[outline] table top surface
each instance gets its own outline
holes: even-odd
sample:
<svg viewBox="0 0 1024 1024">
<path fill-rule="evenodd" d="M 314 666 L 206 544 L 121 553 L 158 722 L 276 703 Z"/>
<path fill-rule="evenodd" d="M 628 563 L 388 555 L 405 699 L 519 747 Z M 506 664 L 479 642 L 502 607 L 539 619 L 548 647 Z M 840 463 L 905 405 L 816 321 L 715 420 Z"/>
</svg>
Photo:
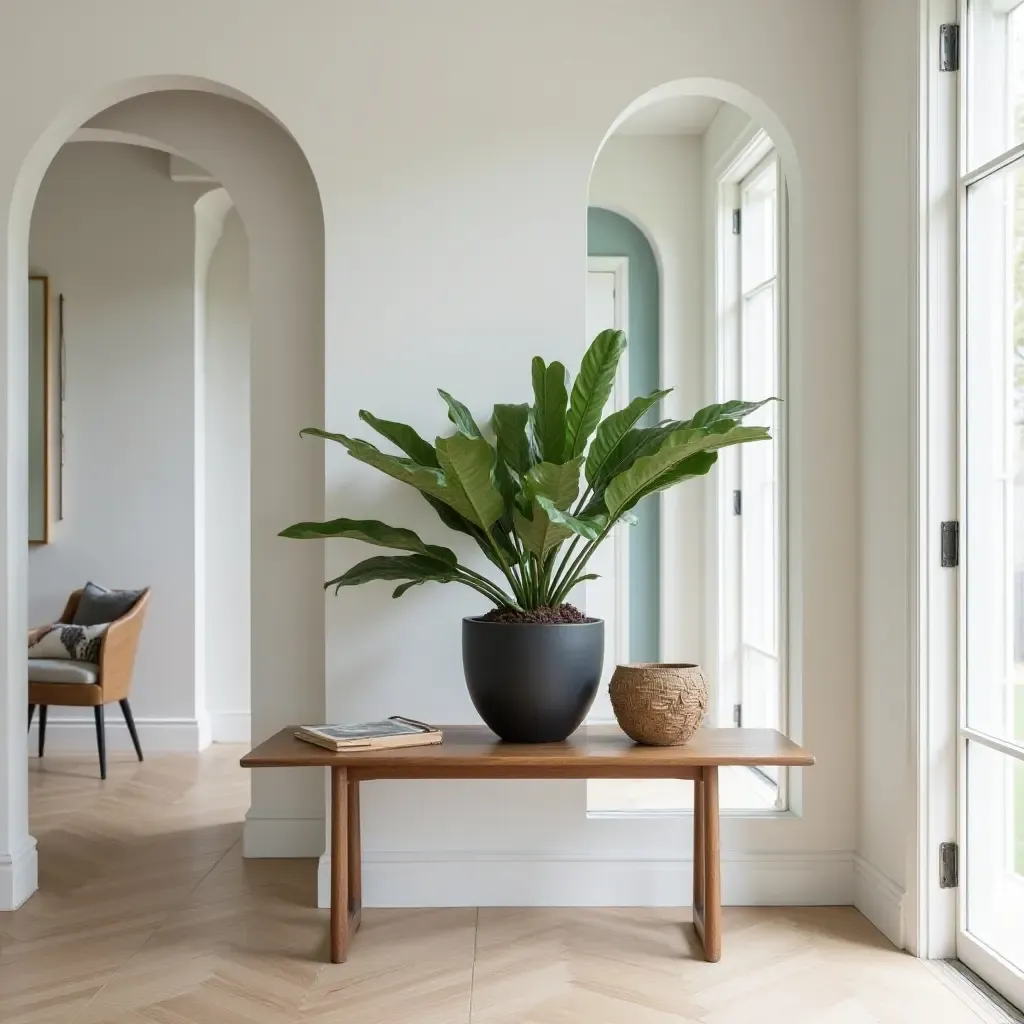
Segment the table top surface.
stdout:
<svg viewBox="0 0 1024 1024">
<path fill-rule="evenodd" d="M 240 760 L 243 767 L 342 767 L 358 769 L 389 768 L 421 772 L 428 778 L 432 770 L 532 769 L 557 775 L 560 770 L 579 770 L 591 766 L 596 768 L 627 767 L 632 770 L 747 765 L 813 766 L 814 756 L 774 729 L 732 729 L 701 728 L 685 745 L 670 747 L 639 746 L 613 725 L 594 725 L 581 728 L 565 742 L 544 744 L 515 744 L 502 742 L 484 726 L 437 726 L 445 734 L 443 744 L 372 750 L 356 749 L 333 752 L 294 737 L 295 726 L 287 727 L 254 748 Z"/>
</svg>

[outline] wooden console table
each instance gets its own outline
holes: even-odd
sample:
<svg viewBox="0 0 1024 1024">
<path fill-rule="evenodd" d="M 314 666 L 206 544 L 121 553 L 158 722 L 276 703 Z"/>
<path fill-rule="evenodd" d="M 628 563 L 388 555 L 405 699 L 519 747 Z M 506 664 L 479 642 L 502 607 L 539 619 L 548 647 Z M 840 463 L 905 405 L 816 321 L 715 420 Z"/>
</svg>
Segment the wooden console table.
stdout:
<svg viewBox="0 0 1024 1024">
<path fill-rule="evenodd" d="M 810 766 L 815 757 L 773 729 L 701 729 L 688 744 L 678 747 L 638 747 L 614 726 L 584 727 L 564 743 L 532 745 L 502 744 L 484 726 L 443 726 L 444 744 L 387 750 L 334 753 L 294 738 L 294 727 L 284 729 L 245 755 L 240 764 L 249 768 L 322 767 L 331 769 L 331 887 L 330 960 L 336 964 L 346 960 L 350 939 L 359 925 L 362 904 L 359 784 L 378 779 L 509 779 L 670 778 L 694 781 L 693 921 L 709 962 L 721 959 L 721 916 L 718 769 L 724 766 Z"/>
</svg>

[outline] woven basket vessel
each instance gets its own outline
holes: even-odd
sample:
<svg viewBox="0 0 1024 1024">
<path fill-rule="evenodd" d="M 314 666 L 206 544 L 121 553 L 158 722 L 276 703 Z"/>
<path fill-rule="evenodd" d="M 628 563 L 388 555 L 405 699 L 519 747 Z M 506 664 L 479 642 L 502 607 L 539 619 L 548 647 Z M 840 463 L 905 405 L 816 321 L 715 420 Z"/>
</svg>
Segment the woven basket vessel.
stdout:
<svg viewBox="0 0 1024 1024">
<path fill-rule="evenodd" d="M 664 746 L 680 745 L 688 741 L 704 721 L 708 705 L 707 682 L 699 666 L 680 664 L 641 664 L 616 667 L 609 688 L 611 702 L 618 724 L 630 738 L 640 744 Z"/>
</svg>

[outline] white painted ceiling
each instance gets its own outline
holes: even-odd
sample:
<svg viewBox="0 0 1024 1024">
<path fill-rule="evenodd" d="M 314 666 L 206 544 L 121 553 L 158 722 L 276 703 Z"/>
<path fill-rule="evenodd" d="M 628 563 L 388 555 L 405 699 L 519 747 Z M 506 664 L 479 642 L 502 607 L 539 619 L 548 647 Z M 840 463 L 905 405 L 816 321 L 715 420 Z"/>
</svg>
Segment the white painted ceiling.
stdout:
<svg viewBox="0 0 1024 1024">
<path fill-rule="evenodd" d="M 702 96 L 681 96 L 655 102 L 629 117 L 615 130 L 615 134 L 630 135 L 660 135 L 703 134 L 722 104 L 718 99 Z"/>
</svg>

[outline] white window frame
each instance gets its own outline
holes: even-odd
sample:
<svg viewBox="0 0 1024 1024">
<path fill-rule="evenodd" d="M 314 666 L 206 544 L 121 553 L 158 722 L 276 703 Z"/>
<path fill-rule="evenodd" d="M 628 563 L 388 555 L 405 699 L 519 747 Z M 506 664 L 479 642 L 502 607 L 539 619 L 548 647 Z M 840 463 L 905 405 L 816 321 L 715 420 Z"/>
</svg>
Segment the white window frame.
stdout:
<svg viewBox="0 0 1024 1024">
<path fill-rule="evenodd" d="M 957 638 L 961 606 L 959 573 L 941 569 L 940 522 L 962 519 L 957 473 L 960 457 L 959 344 L 961 207 L 958 188 L 960 76 L 939 70 L 938 47 L 940 25 L 962 21 L 961 0 L 923 0 L 919 58 L 917 256 L 916 297 L 912 305 L 911 454 L 911 630 L 908 720 L 915 805 L 914 836 L 909 857 L 905 918 L 907 947 L 914 955 L 935 960 L 956 957 L 957 891 L 939 887 L 939 845 L 957 836 L 957 695 L 960 670 Z"/>
<path fill-rule="evenodd" d="M 604 680 L 587 718 L 588 723 L 615 723 L 606 684 L 615 665 L 629 662 L 630 638 L 629 589 L 630 570 L 628 525 L 621 524 L 614 528 L 606 543 L 612 544 L 614 553 L 615 623 L 613 643 L 614 656 L 610 664 L 606 663 L 603 672 Z M 587 273 L 610 273 L 614 275 L 614 322 L 609 327 L 629 333 L 629 261 L 627 256 L 587 256 Z M 626 407 L 629 401 L 629 372 L 628 357 L 619 361 L 611 398 L 611 408 L 606 409 L 605 415 Z"/>
<path fill-rule="evenodd" d="M 786 190 L 780 157 L 767 133 L 759 130 L 744 140 L 718 176 L 716 244 L 717 262 L 715 392 L 717 401 L 746 396 L 739 393 L 743 293 L 741 281 L 742 235 L 733 232 L 733 211 L 740 208 L 741 191 L 745 183 L 774 159 L 777 169 L 777 232 L 778 246 L 775 285 L 778 300 L 776 330 L 779 364 L 780 398 L 786 398 L 788 373 L 788 212 Z M 723 458 L 717 476 L 717 504 L 718 538 L 716 562 L 718 599 L 715 644 L 715 680 L 709 717 L 716 725 L 731 725 L 732 698 L 722 703 L 719 696 L 727 690 L 732 694 L 741 684 L 725 682 L 731 677 L 726 661 L 735 654 L 739 642 L 732 631 L 738 629 L 741 578 L 739 526 L 732 515 L 732 496 L 740 482 L 740 458 Z M 776 613 L 779 628 L 779 725 L 782 732 L 789 732 L 791 691 L 788 682 L 788 450 L 785 403 L 781 404 L 777 432 L 778 471 L 778 562 L 779 584 Z M 766 813 L 786 813 L 790 805 L 789 771 L 779 770 L 775 807 Z"/>
</svg>

